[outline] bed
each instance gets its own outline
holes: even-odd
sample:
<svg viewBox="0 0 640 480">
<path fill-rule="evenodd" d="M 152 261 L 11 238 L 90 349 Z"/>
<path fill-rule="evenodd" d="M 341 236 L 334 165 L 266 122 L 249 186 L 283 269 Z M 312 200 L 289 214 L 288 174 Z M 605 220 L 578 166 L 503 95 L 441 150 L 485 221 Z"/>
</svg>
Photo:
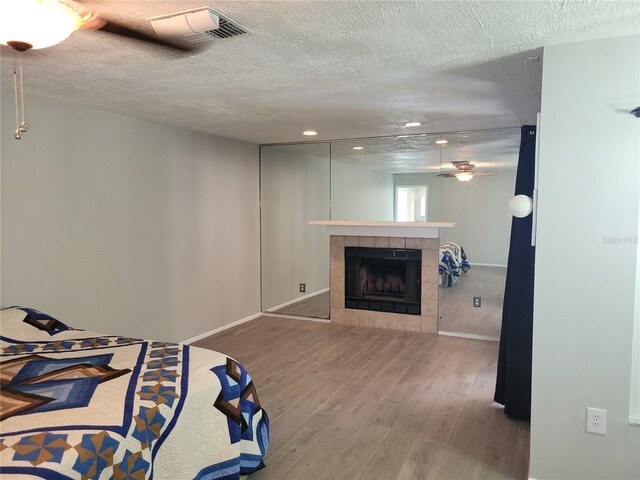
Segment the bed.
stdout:
<svg viewBox="0 0 640 480">
<path fill-rule="evenodd" d="M 187 345 L 123 337 L 73 329 L 59 321 L 33 309 L 11 308 L 0 311 L 0 370 L 1 388 L 0 415 L 0 471 L 3 479 L 33 477 L 52 479 L 191 479 L 232 480 L 262 468 L 269 441 L 269 419 L 261 406 L 251 378 L 242 365 L 224 354 Z"/>
<path fill-rule="evenodd" d="M 451 242 L 440 242 L 439 252 L 439 286 L 444 287 L 453 287 L 462 274 L 468 272 L 471 267 L 469 263 L 463 247 L 457 243 Z"/>
</svg>

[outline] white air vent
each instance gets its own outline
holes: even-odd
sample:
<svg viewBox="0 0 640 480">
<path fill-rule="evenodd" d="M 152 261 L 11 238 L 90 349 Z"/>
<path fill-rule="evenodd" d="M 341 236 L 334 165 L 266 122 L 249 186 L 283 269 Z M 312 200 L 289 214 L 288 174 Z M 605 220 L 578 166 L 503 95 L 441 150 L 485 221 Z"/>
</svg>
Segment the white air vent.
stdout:
<svg viewBox="0 0 640 480">
<path fill-rule="evenodd" d="M 219 25 L 217 29 L 212 29 L 198 34 L 186 35 L 185 40 L 191 43 L 196 44 L 217 39 L 225 39 L 244 34 L 250 32 L 245 28 L 229 18 L 217 12 L 215 12 L 219 19 Z"/>
<path fill-rule="evenodd" d="M 217 39 L 224 39 L 240 35 L 249 32 L 244 27 L 209 7 L 200 8 L 148 19 L 157 35 L 166 38 L 174 38 L 188 43 L 197 44 Z"/>
</svg>

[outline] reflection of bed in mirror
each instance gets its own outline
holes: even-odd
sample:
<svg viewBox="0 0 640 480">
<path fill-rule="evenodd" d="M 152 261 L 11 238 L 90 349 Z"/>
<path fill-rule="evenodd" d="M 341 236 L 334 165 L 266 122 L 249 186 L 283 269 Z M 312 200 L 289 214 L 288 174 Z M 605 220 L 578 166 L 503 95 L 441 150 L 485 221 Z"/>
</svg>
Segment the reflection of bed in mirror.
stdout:
<svg viewBox="0 0 640 480">
<path fill-rule="evenodd" d="M 457 243 L 451 242 L 440 242 L 439 253 L 439 287 L 453 287 L 462 274 L 468 272 L 471 267 L 468 260 L 463 247 Z"/>
</svg>

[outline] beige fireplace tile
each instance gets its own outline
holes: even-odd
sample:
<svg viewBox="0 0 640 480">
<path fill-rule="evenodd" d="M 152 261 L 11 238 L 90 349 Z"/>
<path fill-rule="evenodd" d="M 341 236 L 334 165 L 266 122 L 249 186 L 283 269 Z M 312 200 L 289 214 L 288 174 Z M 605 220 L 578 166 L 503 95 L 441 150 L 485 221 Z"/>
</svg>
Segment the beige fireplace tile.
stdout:
<svg viewBox="0 0 640 480">
<path fill-rule="evenodd" d="M 423 267 L 426 266 L 437 266 L 439 263 L 439 250 L 434 250 L 422 249 L 422 263 Z"/>
<path fill-rule="evenodd" d="M 373 237 L 374 239 L 374 247 L 377 248 L 389 248 L 390 242 L 390 241 L 389 237 Z"/>
<path fill-rule="evenodd" d="M 422 247 L 423 249 L 434 250 L 438 250 L 439 248 L 439 242 L 440 244 L 439 238 L 423 238 L 422 241 Z"/>
<path fill-rule="evenodd" d="M 358 324 L 358 319 L 356 314 L 357 310 L 349 309 L 344 309 L 344 316 L 343 320 L 345 325 L 353 326 L 357 326 Z"/>
<path fill-rule="evenodd" d="M 331 278 L 342 279 L 344 282 L 344 262 L 336 259 L 330 259 L 330 274 Z"/>
<path fill-rule="evenodd" d="M 333 323 L 340 324 L 344 324 L 344 315 L 345 309 L 343 308 L 333 308 L 332 306 L 330 316 L 330 321 Z"/>
<path fill-rule="evenodd" d="M 343 297 L 344 295 L 345 286 L 344 283 L 344 278 L 335 277 L 331 277 L 330 284 L 330 289 L 332 293 L 335 292 L 340 293 Z"/>
<path fill-rule="evenodd" d="M 344 307 L 344 293 L 339 291 L 331 290 L 330 295 L 331 303 L 331 307 L 333 308 L 337 308 Z"/>
<path fill-rule="evenodd" d="M 372 316 L 374 320 L 372 326 L 376 328 L 381 328 L 385 329 L 394 328 L 392 325 L 392 320 L 389 319 L 390 315 L 384 312 L 372 312 L 374 316 Z"/>
<path fill-rule="evenodd" d="M 402 315 L 402 330 L 420 332 L 422 328 L 421 321 L 422 316 L 414 315 Z"/>
<path fill-rule="evenodd" d="M 420 238 L 406 238 L 406 248 L 409 249 L 421 249 L 422 247 L 422 239 Z"/>
<path fill-rule="evenodd" d="M 330 256 L 331 260 L 336 260 L 344 262 L 344 258 L 345 236 L 330 236 Z"/>
<path fill-rule="evenodd" d="M 428 266 L 423 266 L 422 271 L 422 281 L 423 285 L 437 284 L 438 280 L 438 268 L 435 266 L 426 265 Z"/>
<path fill-rule="evenodd" d="M 437 317 L 438 313 L 438 302 L 436 301 L 423 301 L 421 307 L 421 314 L 424 316 L 430 316 Z"/>
<path fill-rule="evenodd" d="M 420 317 L 417 317 L 421 319 L 421 331 L 428 333 L 437 333 L 438 329 L 438 324 L 436 316 L 430 316 L 424 315 Z"/>
<path fill-rule="evenodd" d="M 362 247 L 374 247 L 374 237 L 361 236 L 359 241 L 359 246 Z"/>
<path fill-rule="evenodd" d="M 330 238 L 330 247 L 333 248 L 341 248 L 345 246 L 345 236 L 339 235 L 331 235 Z"/>
<path fill-rule="evenodd" d="M 406 248 L 406 241 L 404 237 L 390 237 L 389 240 L 389 247 L 392 248 Z"/>
<path fill-rule="evenodd" d="M 421 293 L 421 301 L 423 305 L 429 302 L 433 302 L 438 303 L 438 289 L 437 285 L 431 285 L 423 283 Z"/>
<path fill-rule="evenodd" d="M 373 312 L 362 310 L 358 310 L 357 316 L 358 320 L 358 325 L 364 327 L 370 328 L 375 326 L 375 313 L 377 312 Z"/>
<path fill-rule="evenodd" d="M 356 247 L 360 246 L 359 241 L 360 237 L 358 236 L 346 236 L 344 237 L 345 241 L 345 246 L 350 247 Z"/>
</svg>

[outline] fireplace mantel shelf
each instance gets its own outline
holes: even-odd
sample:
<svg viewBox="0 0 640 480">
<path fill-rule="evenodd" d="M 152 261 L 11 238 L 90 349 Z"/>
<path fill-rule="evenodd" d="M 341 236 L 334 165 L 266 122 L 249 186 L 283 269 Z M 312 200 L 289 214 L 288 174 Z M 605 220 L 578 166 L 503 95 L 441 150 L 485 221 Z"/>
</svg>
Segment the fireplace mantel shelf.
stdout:
<svg viewBox="0 0 640 480">
<path fill-rule="evenodd" d="M 451 228 L 455 226 L 455 222 L 403 222 L 381 221 L 341 221 L 315 220 L 308 223 L 312 225 L 322 225 L 326 226 L 329 235 L 379 236 L 392 237 L 438 238 L 440 235 L 440 228 Z"/>
</svg>

